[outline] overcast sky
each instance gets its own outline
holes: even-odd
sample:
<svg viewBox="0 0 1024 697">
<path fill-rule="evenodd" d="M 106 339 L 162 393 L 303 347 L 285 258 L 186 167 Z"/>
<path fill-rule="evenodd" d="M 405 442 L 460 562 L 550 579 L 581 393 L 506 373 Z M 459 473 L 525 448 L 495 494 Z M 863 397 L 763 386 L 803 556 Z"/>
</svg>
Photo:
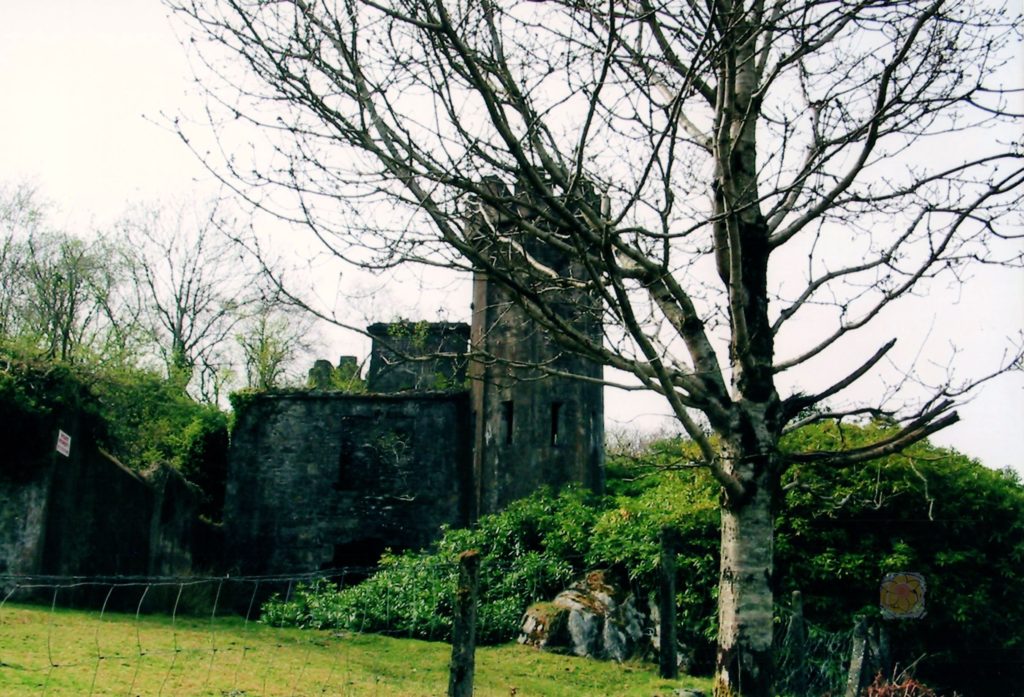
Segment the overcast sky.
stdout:
<svg viewBox="0 0 1024 697">
<path fill-rule="evenodd" d="M 58 207 L 55 222 L 72 230 L 102 229 L 118 217 L 129 204 L 171 198 L 214 196 L 218 188 L 166 124 L 181 109 L 193 113 L 202 105 L 167 10 L 156 0 L 1 0 L 0 13 L 0 185 L 28 181 Z M 986 369 L 997 357 L 1003 341 L 1024 328 L 1024 274 L 980 270 L 964 291 L 921 301 L 899 321 L 902 343 L 914 351 L 929 342 L 941 342 L 948 354 L 954 341 L 965 349 L 958 358 L 962 372 Z M 988 384 L 960 411 L 963 421 L 932 439 L 959 449 L 994 467 L 1009 465 L 1024 473 L 1024 375 L 1018 373 Z M 650 428 L 661 421 L 652 415 L 666 412 L 659 399 L 642 399 L 633 394 L 609 393 L 606 399 L 611 422 Z M 325 356 L 354 352 L 352 346 L 325 346 Z M 452 319 L 468 316 L 468 297 L 463 308 L 453 309 Z"/>
</svg>

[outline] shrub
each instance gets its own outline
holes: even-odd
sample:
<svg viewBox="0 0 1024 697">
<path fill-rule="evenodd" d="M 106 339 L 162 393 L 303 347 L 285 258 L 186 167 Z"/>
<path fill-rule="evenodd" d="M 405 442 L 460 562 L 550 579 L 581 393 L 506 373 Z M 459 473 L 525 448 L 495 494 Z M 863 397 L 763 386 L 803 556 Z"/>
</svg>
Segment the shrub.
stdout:
<svg viewBox="0 0 1024 697">
<path fill-rule="evenodd" d="M 912 678 L 904 678 L 896 683 L 888 683 L 880 674 L 875 677 L 873 682 L 866 690 L 866 697 L 936 697 L 936 693 L 930 688 Z"/>
<path fill-rule="evenodd" d="M 918 676 L 941 690 L 955 690 L 968 695 L 1008 694 L 1016 687 L 1011 683 L 1024 656 L 1024 636 L 1018 629 L 1024 621 L 1024 599 L 1010 579 L 1018 578 L 1024 565 L 1024 487 L 1013 472 L 991 470 L 955 451 L 920 442 L 900 454 L 856 466 L 821 469 L 791 466 L 783 481 L 789 486 L 776 526 L 776 571 L 781 591 L 802 590 L 808 620 L 834 630 L 847 630 L 858 612 L 878 616 L 879 584 L 885 572 L 913 571 L 925 575 L 927 616 L 888 623 L 895 659 L 906 665 L 920 657 Z M 882 423 L 842 428 L 824 423 L 793 434 L 786 444 L 791 449 L 828 449 L 843 440 L 851 448 L 878 436 L 890 427 Z"/>
<path fill-rule="evenodd" d="M 781 600 L 793 590 L 802 590 L 809 633 L 823 647 L 839 632 L 848 634 L 858 613 L 878 614 L 878 586 L 884 572 L 915 571 L 926 575 L 928 616 L 889 625 L 894 658 L 905 665 L 927 653 L 917 672 L 932 685 L 969 695 L 1007 694 L 1024 645 L 1024 598 L 1013 583 L 1024 563 L 1024 488 L 1014 474 L 989 470 L 956 452 L 920 442 L 905 453 L 864 465 L 820 470 L 794 466 L 784 474 L 776 536 L 776 593 Z M 556 495 L 544 491 L 514 504 L 500 514 L 483 517 L 474 530 L 447 530 L 433 551 L 386 556 L 378 573 L 361 584 L 340 590 L 321 584 L 288 603 L 276 599 L 266 607 L 265 621 L 304 626 L 337 626 L 441 639 L 449 635 L 457 553 L 474 547 L 483 553 L 478 631 L 483 644 L 514 638 L 523 611 L 532 600 L 549 599 L 587 568 L 608 568 L 642 592 L 656 588 L 660 529 L 673 529 L 679 539 L 677 608 L 680 639 L 694 651 L 696 669 L 710 669 L 714 654 L 718 552 L 717 486 L 704 470 L 686 468 L 691 445 L 674 439 L 654 444 L 646 453 L 609 457 L 609 495 L 598 497 L 573 488 Z M 849 446 L 877 437 L 884 424 L 847 427 L 820 424 L 791 435 L 785 444 L 792 450 L 825 449 L 844 439 Z M 823 660 L 817 672 L 841 679 L 845 655 Z"/>
<path fill-rule="evenodd" d="M 545 598 L 562 589 L 582 568 L 588 541 L 586 532 L 594 523 L 593 497 L 572 488 L 556 497 L 545 491 L 515 503 L 500 514 L 484 517 L 476 529 L 447 529 L 433 552 L 410 552 L 383 555 L 378 572 L 358 585 L 339 588 L 323 581 L 301 589 L 290 601 L 274 598 L 264 606 L 262 620 L 270 624 L 322 628 L 331 627 L 380 632 L 429 639 L 449 639 L 452 622 L 452 600 L 457 580 L 456 557 L 467 549 L 480 549 L 484 560 L 481 565 L 477 636 L 481 644 L 505 642 L 515 636 L 524 608 L 533 600 Z"/>
<path fill-rule="evenodd" d="M 216 407 L 207 405 L 195 410 L 191 421 L 181 433 L 180 438 L 175 445 L 174 462 L 184 476 L 199 487 L 202 492 L 200 515 L 213 522 L 220 522 L 225 500 L 229 438 L 229 416 Z"/>
<path fill-rule="evenodd" d="M 215 406 L 196 403 L 179 386 L 153 372 L 133 367 L 79 363 L 73 364 L 43 360 L 10 343 L 0 342 L 0 420 L 10 432 L 19 434 L 2 466 L 7 478 L 29 479 L 48 461 L 58 427 L 70 428 L 70 420 L 77 420 L 80 433 L 116 456 L 126 466 L 139 471 L 159 462 L 177 468 L 204 491 L 203 513 L 216 521 L 222 508 L 226 462 L 228 417 Z"/>
</svg>

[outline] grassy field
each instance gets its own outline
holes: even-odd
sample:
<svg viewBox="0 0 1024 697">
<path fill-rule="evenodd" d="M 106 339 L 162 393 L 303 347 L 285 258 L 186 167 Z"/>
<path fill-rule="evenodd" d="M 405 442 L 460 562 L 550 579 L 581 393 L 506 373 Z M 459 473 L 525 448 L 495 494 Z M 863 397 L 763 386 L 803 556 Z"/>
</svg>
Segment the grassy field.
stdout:
<svg viewBox="0 0 1024 697">
<path fill-rule="evenodd" d="M 37 606 L 6 604 L 0 611 L 0 695 L 135 696 L 227 697 L 341 695 L 419 696 L 446 694 L 449 648 L 447 644 L 369 635 L 276 629 L 235 618 L 199 619 L 186 617 L 144 616 L 64 610 Z M 670 682 L 658 678 L 653 664 L 633 663 L 621 665 L 553 655 L 516 645 L 479 648 L 477 655 L 476 694 L 481 696 L 540 695 L 559 697 L 621 696 L 670 697 L 678 687 L 693 687 L 710 693 L 709 681 L 692 677 Z"/>
</svg>

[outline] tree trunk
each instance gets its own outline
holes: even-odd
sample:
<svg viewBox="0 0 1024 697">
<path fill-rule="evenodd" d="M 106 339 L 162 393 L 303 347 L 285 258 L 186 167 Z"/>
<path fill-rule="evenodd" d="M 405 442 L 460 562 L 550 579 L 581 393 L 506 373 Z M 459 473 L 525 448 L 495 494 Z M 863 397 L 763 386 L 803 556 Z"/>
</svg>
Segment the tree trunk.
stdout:
<svg viewBox="0 0 1024 697">
<path fill-rule="evenodd" d="M 714 693 L 715 697 L 771 697 L 772 670 L 773 595 L 771 585 L 773 565 L 773 525 L 772 496 L 768 473 L 770 468 L 763 458 L 758 458 L 759 475 L 747 481 L 749 495 L 742 501 L 723 505 L 721 525 L 721 557 L 719 599 L 719 638 Z"/>
</svg>

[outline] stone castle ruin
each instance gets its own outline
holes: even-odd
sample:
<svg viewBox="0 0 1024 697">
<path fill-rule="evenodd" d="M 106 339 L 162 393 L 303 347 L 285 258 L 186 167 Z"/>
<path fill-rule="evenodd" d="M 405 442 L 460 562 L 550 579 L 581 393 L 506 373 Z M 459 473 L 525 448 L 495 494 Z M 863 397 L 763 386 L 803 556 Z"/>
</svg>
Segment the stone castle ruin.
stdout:
<svg viewBox="0 0 1024 697">
<path fill-rule="evenodd" d="M 232 440 L 224 517 L 227 556 L 242 573 L 283 573 L 375 564 L 383 550 L 423 547 L 437 538 L 442 525 L 464 526 L 544 486 L 559 487 L 573 482 L 600 491 L 604 483 L 602 366 L 563 351 L 513 300 L 512 291 L 478 271 L 473 278 L 472 324 L 399 322 L 368 327 L 373 343 L 364 393 L 323 390 L 258 395 L 237 415 Z M 600 305 L 577 285 L 546 289 L 546 300 L 573 328 L 601 341 Z M 582 273 L 566 255 L 544 248 L 535 238 L 523 235 L 515 244 L 567 279 Z M 470 231 L 498 264 L 509 255 L 492 232 Z M 322 360 L 310 379 L 324 385 L 333 367 Z M 341 357 L 336 373 L 357 373 L 353 357 Z M 516 235 L 514 221 L 498 221 L 503 237 Z"/>
<path fill-rule="evenodd" d="M 367 331 L 374 338 L 365 392 L 350 393 L 321 389 L 256 395 L 237 415 L 232 440 L 224 516 L 227 556 L 243 574 L 284 573 L 375 564 L 383 550 L 423 547 L 438 537 L 442 525 L 463 526 L 546 485 L 555 488 L 574 482 L 599 491 L 603 486 L 603 400 L 601 384 L 511 367 L 506 363 L 557 366 L 560 372 L 600 379 L 600 367 L 564 353 L 483 277 L 476 278 L 472 327 L 457 323 L 412 323 L 374 324 Z M 472 360 L 466 354 L 470 350 L 488 359 Z M 343 371 L 351 359 L 343 356 L 338 368 Z"/>
<path fill-rule="evenodd" d="M 443 526 L 466 526 L 545 485 L 554 488 L 573 483 L 600 491 L 604 484 L 602 367 L 565 351 L 514 301 L 513 291 L 479 270 L 473 279 L 472 324 L 404 321 L 369 326 L 372 348 L 364 385 L 356 357 L 343 356 L 337 366 L 319 360 L 311 373 L 312 389 L 258 393 L 237 404 L 229 454 L 222 529 L 199 519 L 199 491 L 173 470 L 140 477 L 97 448 L 86 427 L 72 427 L 73 451 L 69 459 L 34 451 L 25 457 L 31 476 L 0 481 L 0 574 L 60 574 L 173 575 L 201 571 L 261 574 L 305 573 L 319 569 L 375 565 L 384 549 L 422 548 L 437 539 Z M 528 254 L 568 282 L 539 290 L 563 322 L 599 343 L 601 337 L 600 306 L 585 289 L 578 263 L 517 232 L 516 220 L 490 218 L 487 229 L 470 227 L 467 233 L 492 269 Z"/>
</svg>

